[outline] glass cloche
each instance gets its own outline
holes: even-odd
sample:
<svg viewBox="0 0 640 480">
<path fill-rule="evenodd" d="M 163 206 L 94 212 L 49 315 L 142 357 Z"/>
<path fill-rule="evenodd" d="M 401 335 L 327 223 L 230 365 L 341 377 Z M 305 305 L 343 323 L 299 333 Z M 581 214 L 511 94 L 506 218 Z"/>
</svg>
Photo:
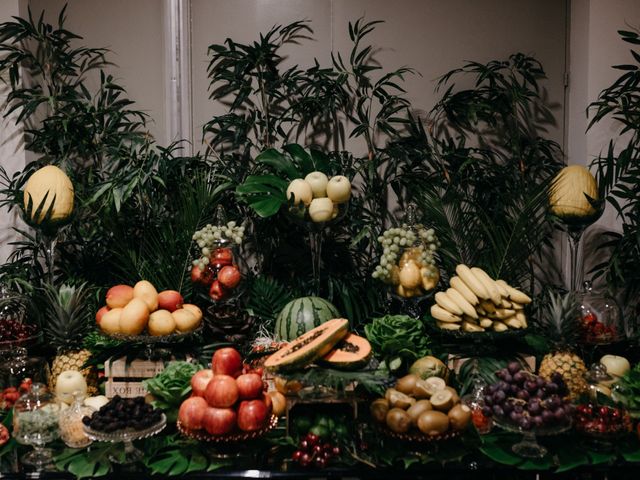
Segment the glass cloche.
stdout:
<svg viewBox="0 0 640 480">
<path fill-rule="evenodd" d="M 20 397 L 14 405 L 13 428 L 13 435 L 18 443 L 34 446 L 34 450 L 22 457 L 23 463 L 34 467 L 38 470 L 42 470 L 52 462 L 51 451 L 44 446 L 59 437 L 59 407 L 54 398 L 48 391 L 45 385 L 41 383 L 34 383 L 27 392 Z"/>
<path fill-rule="evenodd" d="M 589 344 L 606 344 L 618 341 L 624 338 L 625 332 L 622 317 L 621 310 L 615 299 L 604 292 L 595 291 L 592 286 L 591 282 L 585 281 L 583 291 L 579 298 L 581 306 L 581 336 L 584 343 Z"/>
<path fill-rule="evenodd" d="M 425 296 L 436 287 L 440 276 L 435 260 L 435 256 L 437 249 L 440 244 L 432 228 L 428 229 L 417 222 L 417 207 L 411 203 L 407 208 L 404 223 L 400 226 L 388 229 L 377 239 L 383 250 L 379 264 L 375 267 L 372 277 L 392 286 L 392 293 L 404 299 Z"/>
<path fill-rule="evenodd" d="M 610 385 L 615 379 L 607 371 L 606 366 L 600 363 L 595 363 L 585 377 L 589 385 L 587 395 L 583 402 L 576 406 L 575 425 L 576 430 L 587 436 L 600 441 L 609 441 L 629 433 L 632 427 L 632 420 L 626 407 L 611 395 Z"/>
<path fill-rule="evenodd" d="M 244 236 L 245 227 L 234 221 L 227 221 L 223 206 L 218 206 L 216 213 L 216 224 L 208 224 L 194 233 L 193 238 L 196 248 L 191 271 L 191 279 L 194 284 L 207 292 L 209 298 L 215 302 L 225 302 L 236 298 L 242 293 L 245 267 L 240 251 Z"/>
</svg>

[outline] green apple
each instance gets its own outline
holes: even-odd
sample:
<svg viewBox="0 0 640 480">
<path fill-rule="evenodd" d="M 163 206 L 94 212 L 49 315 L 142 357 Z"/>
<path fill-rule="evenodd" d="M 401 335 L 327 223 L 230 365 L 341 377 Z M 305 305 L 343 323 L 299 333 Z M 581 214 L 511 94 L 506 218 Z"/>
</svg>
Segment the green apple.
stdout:
<svg viewBox="0 0 640 480">
<path fill-rule="evenodd" d="M 74 400 L 74 395 L 76 392 L 82 396 L 86 396 L 87 390 L 87 385 L 84 377 L 79 371 L 71 370 L 67 370 L 59 374 L 56 381 L 55 393 L 58 401 L 70 405 Z"/>
<path fill-rule="evenodd" d="M 326 192 L 328 181 L 327 176 L 323 173 L 319 171 L 315 171 L 308 174 L 305 178 L 305 180 L 311 187 L 314 198 L 321 198 L 327 196 Z"/>
<path fill-rule="evenodd" d="M 625 375 L 631 369 L 629 361 L 625 357 L 614 355 L 605 355 L 600 359 L 600 363 L 604 365 L 607 369 L 607 373 L 614 376 L 621 377 Z"/>
<path fill-rule="evenodd" d="M 294 204 L 297 205 L 301 202 L 305 205 L 310 205 L 313 195 L 312 189 L 310 184 L 306 180 L 302 179 L 295 179 L 289 183 L 286 193 L 287 199 L 290 199 L 293 194 L 294 200 Z"/>
<path fill-rule="evenodd" d="M 339 204 L 347 202 L 350 198 L 351 194 L 351 184 L 347 177 L 343 176 L 334 176 L 328 181 L 326 189 L 327 195 L 333 202 Z"/>
<path fill-rule="evenodd" d="M 333 203 L 330 198 L 323 197 L 325 198 L 319 198 L 313 199 L 309 207 L 309 214 L 313 222 L 324 222 L 328 221 L 332 219 L 333 211 Z"/>
</svg>

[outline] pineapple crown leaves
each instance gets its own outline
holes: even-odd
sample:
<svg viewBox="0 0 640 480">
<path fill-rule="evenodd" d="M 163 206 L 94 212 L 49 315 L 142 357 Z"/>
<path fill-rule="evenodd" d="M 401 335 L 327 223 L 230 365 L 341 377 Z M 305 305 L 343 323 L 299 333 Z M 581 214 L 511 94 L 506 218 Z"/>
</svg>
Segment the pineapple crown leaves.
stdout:
<svg viewBox="0 0 640 480">
<path fill-rule="evenodd" d="M 569 292 L 562 294 L 549 290 L 546 294 L 547 299 L 546 304 L 546 309 L 542 312 L 540 326 L 548 338 L 556 347 L 573 345 L 577 342 L 579 334 L 578 324 L 580 305 L 574 292 Z"/>
<path fill-rule="evenodd" d="M 64 350 L 78 349 L 82 347 L 85 336 L 89 333 L 91 326 L 89 299 L 91 292 L 85 283 L 76 286 L 65 284 L 58 287 L 51 284 L 44 284 L 45 312 L 44 331 L 52 346 Z"/>
</svg>

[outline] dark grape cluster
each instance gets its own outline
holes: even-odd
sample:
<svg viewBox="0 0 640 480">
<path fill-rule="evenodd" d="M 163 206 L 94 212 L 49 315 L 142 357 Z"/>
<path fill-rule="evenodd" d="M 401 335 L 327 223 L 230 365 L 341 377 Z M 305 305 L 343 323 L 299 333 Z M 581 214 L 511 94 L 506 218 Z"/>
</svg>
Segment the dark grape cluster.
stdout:
<svg viewBox="0 0 640 480">
<path fill-rule="evenodd" d="M 26 324 L 14 318 L 0 318 L 0 342 L 9 341 L 18 341 L 26 339 L 34 335 L 36 330 L 35 325 Z"/>
<path fill-rule="evenodd" d="M 144 430 L 159 422 L 161 418 L 161 411 L 153 408 L 150 404 L 145 403 L 144 397 L 129 398 L 125 399 L 117 395 L 90 416 L 83 417 L 82 422 L 94 430 L 109 433 L 119 430 L 130 428 L 137 430 Z"/>
<path fill-rule="evenodd" d="M 292 459 L 303 467 L 314 466 L 318 468 L 325 468 L 331 459 L 340 455 L 340 448 L 330 443 L 322 443 L 322 439 L 317 435 L 310 432 L 299 442 L 299 449 L 294 452 Z"/>
<path fill-rule="evenodd" d="M 496 372 L 499 381 L 489 386 L 484 397 L 483 414 L 505 420 L 518 426 L 524 430 L 528 430 L 545 426 L 549 427 L 568 424 L 574 412 L 574 407 L 566 398 L 568 391 L 567 387 L 559 373 L 554 373 L 550 381 L 536 376 L 522 369 L 521 365 L 515 361 L 510 363 L 507 367 Z"/>
</svg>

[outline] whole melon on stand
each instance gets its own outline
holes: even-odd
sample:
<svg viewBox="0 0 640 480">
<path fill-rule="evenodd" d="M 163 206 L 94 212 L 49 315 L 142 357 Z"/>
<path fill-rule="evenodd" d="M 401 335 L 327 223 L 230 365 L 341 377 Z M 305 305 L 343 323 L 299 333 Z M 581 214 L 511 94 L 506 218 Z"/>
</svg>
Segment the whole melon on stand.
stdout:
<svg viewBox="0 0 640 480">
<path fill-rule="evenodd" d="M 292 341 L 309 331 L 332 319 L 339 318 L 340 315 L 335 306 L 320 297 L 310 296 L 296 299 L 286 304 L 278 316 L 275 323 L 275 334 L 277 340 L 288 341 Z"/>
<path fill-rule="evenodd" d="M 74 204 L 74 187 L 68 176 L 59 168 L 53 165 L 48 165 L 32 173 L 27 181 L 23 192 L 24 210 L 30 221 L 35 224 L 52 227 L 68 220 L 73 210 Z"/>
</svg>

